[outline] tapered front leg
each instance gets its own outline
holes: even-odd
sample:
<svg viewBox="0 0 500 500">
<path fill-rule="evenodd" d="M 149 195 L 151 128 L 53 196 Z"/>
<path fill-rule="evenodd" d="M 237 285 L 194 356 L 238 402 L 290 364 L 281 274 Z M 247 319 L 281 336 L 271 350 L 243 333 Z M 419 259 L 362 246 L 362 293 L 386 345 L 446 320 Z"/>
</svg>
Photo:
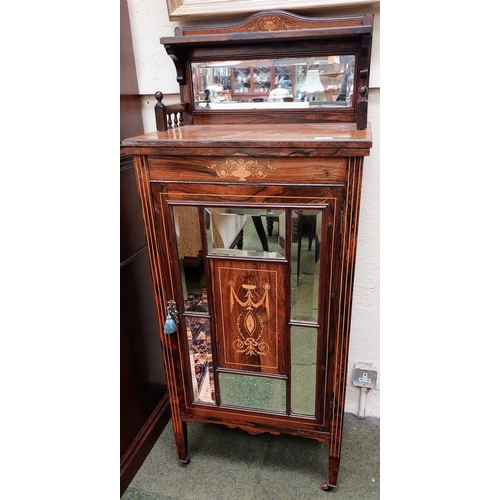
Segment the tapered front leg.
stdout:
<svg viewBox="0 0 500 500">
<path fill-rule="evenodd" d="M 322 483 L 321 487 L 324 491 L 328 491 L 333 488 L 337 488 L 340 459 L 339 457 L 330 456 L 328 462 L 328 478 L 326 482 Z"/>
<path fill-rule="evenodd" d="M 189 463 L 190 459 L 188 452 L 187 424 L 185 422 L 181 422 L 179 426 L 174 430 L 174 437 L 180 462 L 186 465 Z"/>
</svg>

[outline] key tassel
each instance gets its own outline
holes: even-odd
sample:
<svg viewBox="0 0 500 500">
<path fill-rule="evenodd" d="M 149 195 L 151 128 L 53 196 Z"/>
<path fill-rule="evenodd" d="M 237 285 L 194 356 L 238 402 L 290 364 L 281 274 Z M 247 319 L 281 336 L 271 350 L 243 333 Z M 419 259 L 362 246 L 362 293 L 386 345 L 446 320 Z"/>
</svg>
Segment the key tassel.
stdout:
<svg viewBox="0 0 500 500">
<path fill-rule="evenodd" d="M 164 334 L 170 334 L 175 333 L 177 330 L 176 324 L 178 323 L 178 314 L 175 301 L 170 299 L 167 303 L 167 318 L 164 325 Z"/>
<path fill-rule="evenodd" d="M 167 334 L 172 334 L 176 332 L 177 331 L 176 324 L 169 312 L 166 321 L 164 325 L 164 333 Z"/>
</svg>

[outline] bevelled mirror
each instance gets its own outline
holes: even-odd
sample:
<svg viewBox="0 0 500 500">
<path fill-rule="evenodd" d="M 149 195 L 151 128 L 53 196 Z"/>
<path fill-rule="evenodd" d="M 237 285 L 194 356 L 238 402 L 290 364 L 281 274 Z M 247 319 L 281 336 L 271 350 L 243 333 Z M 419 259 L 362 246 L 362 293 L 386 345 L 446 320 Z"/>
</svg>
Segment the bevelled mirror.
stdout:
<svg viewBox="0 0 500 500">
<path fill-rule="evenodd" d="M 354 76 L 356 57 L 351 55 L 330 55 L 313 57 L 241 60 L 200 62 L 192 63 L 191 67 L 194 102 L 194 108 L 198 110 L 283 109 L 303 109 L 314 106 L 333 106 L 352 107 Z"/>
</svg>

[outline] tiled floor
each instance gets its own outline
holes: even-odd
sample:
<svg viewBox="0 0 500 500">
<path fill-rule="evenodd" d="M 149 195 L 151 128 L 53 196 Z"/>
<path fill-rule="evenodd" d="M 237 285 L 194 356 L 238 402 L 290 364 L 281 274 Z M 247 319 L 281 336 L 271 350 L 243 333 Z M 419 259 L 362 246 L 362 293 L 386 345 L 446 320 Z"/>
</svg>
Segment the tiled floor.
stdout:
<svg viewBox="0 0 500 500">
<path fill-rule="evenodd" d="M 328 451 L 326 444 L 303 438 L 285 435 L 273 436 L 269 434 L 251 435 L 239 429 L 230 429 L 221 425 L 196 423 L 188 424 L 190 463 L 186 466 L 179 464 L 170 422 L 167 426 L 128 488 L 124 493 L 121 500 L 277 500 L 329 500 L 372 500 L 379 499 L 380 485 L 380 435 L 379 420 L 372 418 L 359 419 L 356 415 L 345 414 L 341 463 L 338 488 L 327 492 L 320 489 L 321 483 L 326 480 Z"/>
</svg>

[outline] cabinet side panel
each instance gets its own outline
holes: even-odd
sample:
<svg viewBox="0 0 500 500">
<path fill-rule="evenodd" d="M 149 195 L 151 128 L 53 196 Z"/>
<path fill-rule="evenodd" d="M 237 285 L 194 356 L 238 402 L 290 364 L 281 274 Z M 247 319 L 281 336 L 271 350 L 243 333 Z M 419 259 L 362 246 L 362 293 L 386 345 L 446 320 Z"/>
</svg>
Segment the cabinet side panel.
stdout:
<svg viewBox="0 0 500 500">
<path fill-rule="evenodd" d="M 143 156 L 134 156 L 134 162 L 135 172 L 141 200 L 141 204 L 145 223 L 146 235 L 153 285 L 155 292 L 155 296 L 158 330 L 163 347 L 163 355 L 171 408 L 171 417 L 173 430 L 180 460 L 187 460 L 187 432 L 186 425 L 181 420 L 181 409 L 185 403 L 182 394 L 182 373 L 175 367 L 179 366 L 179 348 L 177 334 L 167 335 L 163 333 L 163 325 L 167 315 L 167 301 L 173 299 L 172 284 L 172 279 L 169 273 L 169 268 L 161 258 L 159 226 L 157 220 L 160 214 L 156 214 L 149 179 L 147 157 Z"/>
<path fill-rule="evenodd" d="M 336 320 L 335 335 L 333 340 L 331 357 L 334 365 L 331 371 L 332 411 L 330 453 L 330 458 L 338 459 L 340 457 L 346 384 L 350 325 L 355 262 L 357 241 L 358 221 L 363 162 L 363 158 L 351 158 L 348 163 L 346 195 L 343 218 L 341 222 L 342 228 L 342 256 L 340 276 L 340 291 Z"/>
</svg>

